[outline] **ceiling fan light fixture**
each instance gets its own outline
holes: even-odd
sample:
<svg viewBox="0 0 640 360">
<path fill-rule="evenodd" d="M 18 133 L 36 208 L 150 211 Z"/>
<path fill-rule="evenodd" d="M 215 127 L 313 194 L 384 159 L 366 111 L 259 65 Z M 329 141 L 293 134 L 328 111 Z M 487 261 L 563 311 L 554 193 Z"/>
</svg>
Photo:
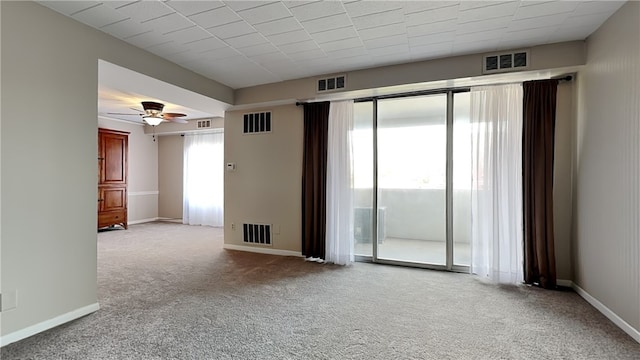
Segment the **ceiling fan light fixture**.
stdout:
<svg viewBox="0 0 640 360">
<path fill-rule="evenodd" d="M 147 101 L 143 101 L 145 102 L 141 102 L 143 108 L 146 115 L 152 117 L 160 117 L 163 109 L 164 108 L 164 104 L 155 102 Z"/>
<path fill-rule="evenodd" d="M 152 126 L 156 126 L 160 124 L 164 119 L 162 118 L 160 114 L 156 114 L 158 115 L 153 115 L 143 116 L 143 120 L 148 124 Z"/>
</svg>

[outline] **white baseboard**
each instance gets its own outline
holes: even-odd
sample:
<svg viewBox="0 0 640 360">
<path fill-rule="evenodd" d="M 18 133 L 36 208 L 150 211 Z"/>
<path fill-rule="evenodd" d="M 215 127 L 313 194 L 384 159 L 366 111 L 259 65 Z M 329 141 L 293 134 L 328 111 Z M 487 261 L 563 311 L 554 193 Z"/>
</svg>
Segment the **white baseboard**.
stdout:
<svg viewBox="0 0 640 360">
<path fill-rule="evenodd" d="M 288 250 L 282 250 L 270 248 L 245 246 L 229 244 L 224 244 L 223 247 L 224 249 L 244 251 L 248 252 L 252 252 L 266 254 L 283 256 L 287 256 L 302 257 L 301 252 L 292 251 Z"/>
<path fill-rule="evenodd" d="M 575 283 L 568 281 L 573 289 L 584 299 L 609 319 L 616 325 L 629 335 L 635 340 L 640 343 L 640 331 L 631 326 L 631 325 L 606 306 Z M 559 286 L 561 281 L 558 281 Z"/>
<path fill-rule="evenodd" d="M 50 319 L 6 335 L 0 338 L 0 347 L 7 345 L 26 338 L 79 318 L 99 310 L 100 307 L 98 303 L 94 303 Z"/>
<path fill-rule="evenodd" d="M 145 223 L 156 221 L 160 219 L 161 218 L 155 217 L 154 218 L 140 219 L 141 220 L 128 221 L 127 224 L 130 225 Z"/>
<path fill-rule="evenodd" d="M 183 223 L 183 219 L 169 218 L 163 217 L 159 217 L 155 220 L 166 222 L 169 222 L 182 224 Z"/>
</svg>

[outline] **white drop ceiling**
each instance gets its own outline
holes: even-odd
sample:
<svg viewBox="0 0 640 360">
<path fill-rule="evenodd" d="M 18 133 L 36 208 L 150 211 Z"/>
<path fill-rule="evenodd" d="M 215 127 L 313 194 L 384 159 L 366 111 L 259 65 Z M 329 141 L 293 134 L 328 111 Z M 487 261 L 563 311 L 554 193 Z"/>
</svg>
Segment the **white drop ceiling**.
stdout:
<svg viewBox="0 0 640 360">
<path fill-rule="evenodd" d="M 615 1 L 309 1 L 154 1 L 43 1 L 39 3 L 70 17 L 236 89 L 256 85 L 324 74 L 480 52 L 487 52 L 574 40 L 584 40 L 625 2 Z"/>
</svg>

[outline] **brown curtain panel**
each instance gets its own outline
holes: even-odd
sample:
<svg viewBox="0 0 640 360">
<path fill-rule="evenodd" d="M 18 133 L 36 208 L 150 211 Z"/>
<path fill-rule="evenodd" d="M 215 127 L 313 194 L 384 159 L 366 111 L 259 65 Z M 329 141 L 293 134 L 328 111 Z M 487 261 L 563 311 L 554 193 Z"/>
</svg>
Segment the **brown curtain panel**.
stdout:
<svg viewBox="0 0 640 360">
<path fill-rule="evenodd" d="M 556 288 L 556 272 L 554 242 L 553 205 L 553 178 L 556 99 L 558 80 L 524 81 L 523 86 L 523 191 L 524 200 L 523 204 L 524 236 L 524 277 L 525 283 L 536 284 L 544 288 Z"/>
<path fill-rule="evenodd" d="M 327 162 L 328 121 L 330 102 L 325 102 L 304 104 L 304 143 L 302 189 L 302 254 L 306 257 L 325 258 L 326 225 L 326 184 Z"/>
</svg>

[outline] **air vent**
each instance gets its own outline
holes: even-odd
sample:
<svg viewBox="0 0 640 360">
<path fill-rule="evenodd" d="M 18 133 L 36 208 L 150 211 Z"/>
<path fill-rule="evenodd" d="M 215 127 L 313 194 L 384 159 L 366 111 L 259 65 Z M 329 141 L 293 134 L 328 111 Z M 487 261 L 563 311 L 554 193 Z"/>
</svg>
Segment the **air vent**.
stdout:
<svg viewBox="0 0 640 360">
<path fill-rule="evenodd" d="M 256 113 L 244 114 L 244 120 L 243 133 L 246 134 L 264 133 L 271 132 L 272 127 L 271 124 L 271 112 L 262 112 Z"/>
<path fill-rule="evenodd" d="M 338 76 L 320 79 L 318 81 L 317 88 L 317 92 L 322 92 L 333 91 L 343 89 L 346 87 L 346 75 L 338 75 Z"/>
<path fill-rule="evenodd" d="M 500 72 L 519 71 L 528 68 L 529 51 L 525 50 L 523 51 L 518 51 L 506 53 L 485 55 L 483 58 L 483 74 Z"/>
<path fill-rule="evenodd" d="M 197 120 L 197 129 L 202 129 L 211 128 L 211 120 L 209 119 L 204 119 L 202 120 Z"/>
<path fill-rule="evenodd" d="M 266 245 L 271 245 L 271 225 L 267 224 L 253 224 L 243 223 L 243 241 L 246 243 Z"/>
</svg>

